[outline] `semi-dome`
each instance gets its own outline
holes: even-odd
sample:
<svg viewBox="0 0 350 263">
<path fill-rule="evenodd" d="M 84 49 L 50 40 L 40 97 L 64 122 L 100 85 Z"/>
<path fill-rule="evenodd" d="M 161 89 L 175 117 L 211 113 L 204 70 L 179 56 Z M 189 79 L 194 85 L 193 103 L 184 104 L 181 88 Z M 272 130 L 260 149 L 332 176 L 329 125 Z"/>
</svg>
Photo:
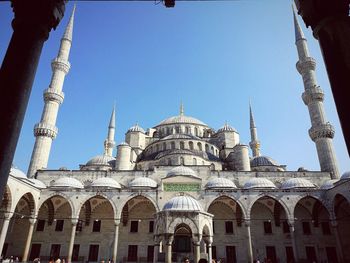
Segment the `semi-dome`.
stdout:
<svg viewBox="0 0 350 263">
<path fill-rule="evenodd" d="M 145 133 L 144 129 L 137 124 L 133 125 L 135 126 L 130 127 L 127 131 L 127 133 L 130 132 L 138 132 Z"/>
<path fill-rule="evenodd" d="M 271 158 L 267 156 L 257 156 L 253 158 L 252 158 L 250 162 L 251 166 L 251 167 L 264 166 L 279 166 L 279 165 L 276 161 Z"/>
<path fill-rule="evenodd" d="M 237 132 L 236 129 L 226 123 L 225 123 L 224 127 L 223 125 L 220 129 L 218 129 L 217 133 L 226 132 Z"/>
<path fill-rule="evenodd" d="M 70 177 L 62 177 L 53 182 L 51 186 L 55 188 L 68 188 L 83 189 L 84 187 L 82 183 L 78 180 L 74 178 Z"/>
<path fill-rule="evenodd" d="M 263 178 L 252 178 L 245 182 L 245 183 L 243 188 L 246 189 L 266 188 L 272 189 L 276 188 L 275 184 L 271 181 L 269 179 Z"/>
<path fill-rule="evenodd" d="M 329 180 L 323 183 L 320 188 L 325 190 L 330 189 L 334 187 L 334 183 L 335 183 L 339 180 L 337 179 L 332 179 L 330 180 Z"/>
<path fill-rule="evenodd" d="M 292 189 L 309 188 L 314 188 L 317 186 L 308 180 L 303 178 L 291 178 L 283 182 L 281 188 L 284 189 Z"/>
<path fill-rule="evenodd" d="M 90 159 L 86 164 L 86 166 L 110 166 L 112 162 L 116 160 L 114 157 L 110 156 L 103 154 L 105 155 L 98 155 Z"/>
<path fill-rule="evenodd" d="M 178 166 L 172 169 L 167 173 L 167 177 L 181 176 L 185 176 L 194 177 L 198 178 L 198 176 L 195 171 L 188 167 L 182 166 Z"/>
<path fill-rule="evenodd" d="M 207 126 L 205 123 L 193 117 L 183 115 L 179 114 L 181 115 L 171 117 L 164 120 L 157 125 L 158 126 L 172 124 L 181 124 L 179 123 L 187 124 L 191 124 L 198 125 Z"/>
<path fill-rule="evenodd" d="M 33 183 L 34 186 L 39 189 L 44 189 L 48 187 L 43 182 L 39 180 L 34 178 L 29 178 L 31 179 L 27 179 L 32 183 Z"/>
<path fill-rule="evenodd" d="M 10 175 L 11 175 L 17 178 L 27 178 L 26 174 L 24 172 L 19 169 L 15 167 L 11 167 L 10 171 Z"/>
<path fill-rule="evenodd" d="M 93 181 L 90 186 L 93 187 L 114 188 L 112 189 L 121 189 L 121 185 L 115 180 L 111 178 L 107 177 L 102 177 Z"/>
<path fill-rule="evenodd" d="M 343 180 L 350 179 L 350 171 L 346 171 L 348 172 L 344 172 L 340 178 L 340 180 Z"/>
<path fill-rule="evenodd" d="M 209 180 L 205 187 L 207 189 L 233 189 L 237 188 L 233 181 L 230 180 L 225 178 L 219 177 Z"/>
<path fill-rule="evenodd" d="M 136 178 L 129 183 L 129 187 L 134 188 L 156 188 L 157 186 L 157 182 L 150 178 L 146 177 L 140 177 Z"/>
<path fill-rule="evenodd" d="M 202 211 L 202 208 L 198 201 L 193 198 L 189 196 L 183 196 L 185 195 L 181 196 L 178 196 L 174 197 L 171 199 L 164 205 L 163 210 L 170 211 Z"/>
</svg>

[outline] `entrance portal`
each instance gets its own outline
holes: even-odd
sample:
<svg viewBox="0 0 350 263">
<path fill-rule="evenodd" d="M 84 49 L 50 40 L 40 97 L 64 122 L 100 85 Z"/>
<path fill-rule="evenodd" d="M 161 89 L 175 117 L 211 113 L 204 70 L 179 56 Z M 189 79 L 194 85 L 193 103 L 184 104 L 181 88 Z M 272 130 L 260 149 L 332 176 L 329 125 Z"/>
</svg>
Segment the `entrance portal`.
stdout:
<svg viewBox="0 0 350 263">
<path fill-rule="evenodd" d="M 192 234 L 190 229 L 187 225 L 183 224 L 180 224 L 176 229 L 174 234 L 173 251 L 173 252 L 178 253 L 191 253 L 192 249 L 191 248 L 191 240 Z"/>
</svg>

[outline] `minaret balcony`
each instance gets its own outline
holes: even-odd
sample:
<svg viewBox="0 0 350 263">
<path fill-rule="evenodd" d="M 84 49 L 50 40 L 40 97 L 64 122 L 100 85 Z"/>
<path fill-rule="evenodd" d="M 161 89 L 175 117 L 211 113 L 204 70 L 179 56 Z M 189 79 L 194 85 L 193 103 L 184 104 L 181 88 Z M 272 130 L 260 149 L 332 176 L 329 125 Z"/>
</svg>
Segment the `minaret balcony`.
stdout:
<svg viewBox="0 0 350 263">
<path fill-rule="evenodd" d="M 51 139 L 55 139 L 57 135 L 58 131 L 58 128 L 52 125 L 51 125 L 44 123 L 37 123 L 34 127 L 34 136 L 36 137 L 41 136 L 50 137 Z"/>
<path fill-rule="evenodd" d="M 309 130 L 309 135 L 313 142 L 314 140 L 314 143 L 317 139 L 324 138 L 328 138 L 332 139 L 334 137 L 335 131 L 333 127 L 330 123 L 326 123 L 320 125 L 311 127 Z"/>
<path fill-rule="evenodd" d="M 48 89 L 44 90 L 43 97 L 44 95 L 44 100 L 45 102 L 49 101 L 53 101 L 59 103 L 57 104 L 61 104 L 63 102 L 64 98 L 64 93 L 61 91 L 56 90 L 52 88 L 46 88 Z"/>
<path fill-rule="evenodd" d="M 52 70 L 54 71 L 58 70 L 62 71 L 66 74 L 68 73 L 70 68 L 70 64 L 69 61 L 65 60 L 62 59 L 58 57 L 58 58 L 53 59 L 51 63 Z"/>
<path fill-rule="evenodd" d="M 313 102 L 322 102 L 324 99 L 324 95 L 323 90 L 318 86 L 313 87 L 315 88 L 308 89 L 302 94 L 302 98 L 305 105 L 308 105 Z"/>
<path fill-rule="evenodd" d="M 316 60 L 311 57 L 306 57 L 301 60 L 300 60 L 296 63 L 296 67 L 299 73 L 302 74 L 308 73 L 308 72 L 312 70 L 314 71 L 316 68 Z"/>
</svg>

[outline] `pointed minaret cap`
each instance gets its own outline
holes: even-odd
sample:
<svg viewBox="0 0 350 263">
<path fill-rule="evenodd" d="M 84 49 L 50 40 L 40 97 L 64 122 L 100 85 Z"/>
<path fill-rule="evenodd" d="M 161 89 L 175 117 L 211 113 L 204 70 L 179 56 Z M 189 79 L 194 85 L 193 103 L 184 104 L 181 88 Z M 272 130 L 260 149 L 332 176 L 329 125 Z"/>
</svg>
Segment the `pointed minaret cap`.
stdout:
<svg viewBox="0 0 350 263">
<path fill-rule="evenodd" d="M 76 7 L 75 3 L 73 9 L 73 10 L 67 26 L 63 36 L 63 39 L 68 39 L 66 40 L 72 41 L 73 30 L 74 20 L 74 16 Z"/>
<path fill-rule="evenodd" d="M 251 105 L 251 101 L 249 101 L 249 105 L 250 117 L 250 128 L 255 128 L 256 126 L 255 127 L 255 122 L 253 114 Z"/>
<path fill-rule="evenodd" d="M 180 108 L 180 116 L 183 116 L 184 114 L 184 106 L 182 102 L 181 101 Z"/>
<path fill-rule="evenodd" d="M 109 124 L 109 128 L 115 128 L 115 105 L 114 105 L 111 116 Z"/>
<path fill-rule="evenodd" d="M 302 30 L 298 21 L 297 16 L 296 14 L 294 5 L 292 3 L 293 16 L 294 20 L 295 36 L 295 40 L 296 42 L 300 40 L 306 40 L 306 39 Z"/>
</svg>

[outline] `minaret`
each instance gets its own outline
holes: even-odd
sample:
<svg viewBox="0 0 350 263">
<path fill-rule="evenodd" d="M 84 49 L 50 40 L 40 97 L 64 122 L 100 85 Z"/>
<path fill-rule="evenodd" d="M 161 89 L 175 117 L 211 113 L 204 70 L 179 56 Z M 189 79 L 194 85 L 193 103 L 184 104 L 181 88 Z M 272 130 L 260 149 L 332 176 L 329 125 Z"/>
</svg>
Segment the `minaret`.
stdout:
<svg viewBox="0 0 350 263">
<path fill-rule="evenodd" d="M 113 157 L 113 150 L 115 146 L 115 140 L 114 142 L 115 132 L 115 107 L 114 105 L 112 112 L 108 128 L 108 134 L 106 139 L 104 142 L 104 146 L 105 150 L 104 154 L 108 156 Z"/>
<path fill-rule="evenodd" d="M 332 140 L 335 132 L 333 127 L 327 120 L 323 105 L 324 93 L 317 83 L 315 71 L 316 65 L 316 61 L 310 56 L 306 39 L 298 22 L 297 17 L 293 7 L 293 11 L 296 43 L 299 59 L 296 65 L 297 70 L 301 74 L 304 84 L 304 88 L 305 90 L 302 96 L 303 101 L 308 108 L 312 126 L 309 130 L 309 136 L 316 145 L 321 171 L 331 172 L 332 179 L 339 178 L 339 172 Z"/>
<path fill-rule="evenodd" d="M 44 169 L 47 167 L 52 141 L 56 138 L 58 131 L 57 127 L 55 125 L 59 107 L 64 99 L 64 94 L 62 91 L 65 76 L 68 72 L 70 68 L 70 64 L 68 61 L 72 40 L 74 17 L 75 7 L 74 5 L 73 11 L 66 29 L 62 38 L 58 55 L 51 63 L 52 73 L 51 81 L 49 87 L 45 90 L 43 95 L 44 99 L 44 107 L 41 118 L 41 121 L 34 126 L 34 135 L 36 139 L 31 158 L 30 164 L 28 170 L 28 177 L 33 177 L 38 169 Z"/>
<path fill-rule="evenodd" d="M 180 108 L 180 116 L 183 116 L 184 114 L 184 106 L 182 102 L 181 101 Z"/>
<path fill-rule="evenodd" d="M 250 125 L 251 141 L 249 144 L 251 148 L 253 155 L 253 157 L 257 157 L 260 156 L 260 141 L 258 140 L 257 131 L 252 110 L 251 103 L 249 103 L 250 117 Z"/>
</svg>

